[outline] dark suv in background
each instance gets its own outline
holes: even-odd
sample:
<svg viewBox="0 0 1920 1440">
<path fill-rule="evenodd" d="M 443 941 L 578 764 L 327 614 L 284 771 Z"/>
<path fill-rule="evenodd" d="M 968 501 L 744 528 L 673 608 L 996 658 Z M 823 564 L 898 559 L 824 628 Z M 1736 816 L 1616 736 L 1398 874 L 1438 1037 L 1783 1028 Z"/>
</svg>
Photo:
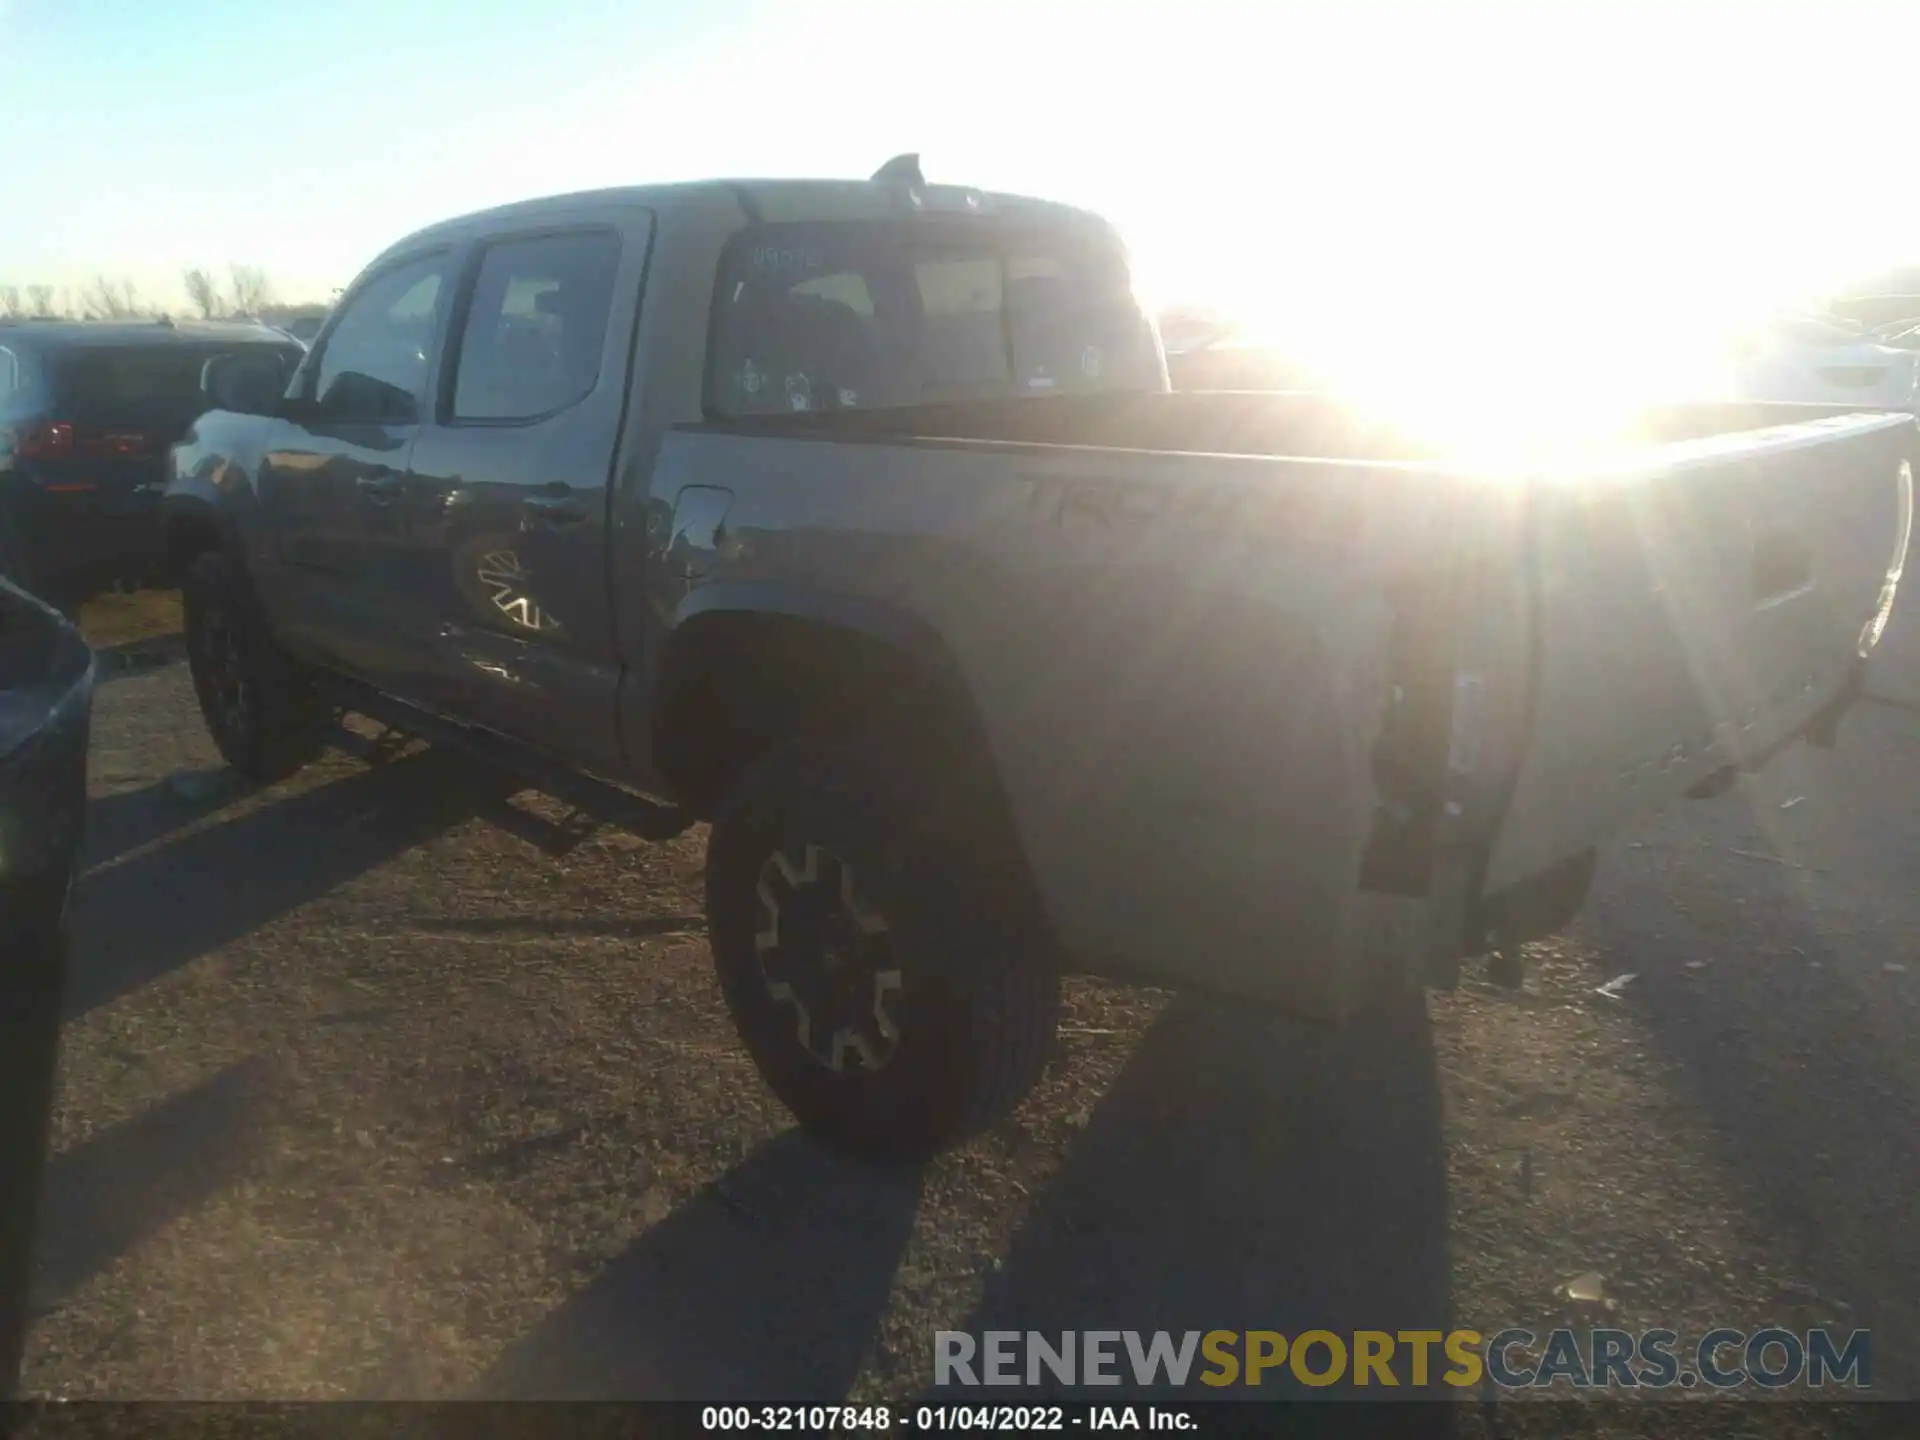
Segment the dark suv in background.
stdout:
<svg viewBox="0 0 1920 1440">
<path fill-rule="evenodd" d="M 0 574 L 69 612 L 105 589 L 146 585 L 161 571 L 162 534 L 158 507 L 170 447 L 205 409 L 200 377 L 208 359 L 254 348 L 282 359 L 289 376 L 304 352 L 291 337 L 263 324 L 161 321 L 140 323 L 48 321 L 0 322 Z"/>
</svg>

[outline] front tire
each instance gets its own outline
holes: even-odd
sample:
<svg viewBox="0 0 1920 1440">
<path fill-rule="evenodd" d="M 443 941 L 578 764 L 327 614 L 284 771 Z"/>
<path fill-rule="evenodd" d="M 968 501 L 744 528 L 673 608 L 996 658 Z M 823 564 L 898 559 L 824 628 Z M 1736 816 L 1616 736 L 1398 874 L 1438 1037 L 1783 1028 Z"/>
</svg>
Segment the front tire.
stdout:
<svg viewBox="0 0 1920 1440">
<path fill-rule="evenodd" d="M 873 1159 L 915 1160 L 946 1149 L 1002 1119 L 1032 1090 L 1051 1051 L 1060 1003 L 1060 978 L 1005 840 L 932 792 L 925 767 L 883 758 L 881 746 L 781 746 L 748 768 L 711 826 L 707 868 L 707 912 L 718 978 L 739 1034 L 763 1078 L 805 1129 L 836 1149 Z"/>
<path fill-rule="evenodd" d="M 248 778 L 265 784 L 296 772 L 321 752 L 329 713 L 313 674 L 282 652 L 269 632 L 241 568 L 225 552 L 209 551 L 193 559 L 181 586 L 187 656 L 203 719 L 224 761 Z"/>
</svg>

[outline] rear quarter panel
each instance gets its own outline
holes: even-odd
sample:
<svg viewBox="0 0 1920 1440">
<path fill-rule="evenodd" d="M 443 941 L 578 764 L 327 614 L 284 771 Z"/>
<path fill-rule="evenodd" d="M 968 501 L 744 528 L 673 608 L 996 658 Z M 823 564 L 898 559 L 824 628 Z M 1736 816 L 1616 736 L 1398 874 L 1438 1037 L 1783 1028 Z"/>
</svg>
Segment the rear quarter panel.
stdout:
<svg viewBox="0 0 1920 1440">
<path fill-rule="evenodd" d="M 1371 758 L 1386 708 L 1395 587 L 1445 554 L 1489 548 L 1511 556 L 1519 535 L 1516 496 L 1422 467 L 938 442 L 902 446 L 680 431 L 667 436 L 656 465 L 652 525 L 661 533 L 681 486 L 720 485 L 733 491 L 725 545 L 705 575 L 686 581 L 659 565 L 653 600 L 663 630 L 731 584 L 847 598 L 906 618 L 905 632 L 933 635 L 974 706 L 1052 923 L 1070 953 L 1087 965 L 1277 998 L 1310 1011 L 1340 1011 L 1347 975 L 1332 959 L 1353 941 L 1355 889 L 1377 801 Z"/>
</svg>

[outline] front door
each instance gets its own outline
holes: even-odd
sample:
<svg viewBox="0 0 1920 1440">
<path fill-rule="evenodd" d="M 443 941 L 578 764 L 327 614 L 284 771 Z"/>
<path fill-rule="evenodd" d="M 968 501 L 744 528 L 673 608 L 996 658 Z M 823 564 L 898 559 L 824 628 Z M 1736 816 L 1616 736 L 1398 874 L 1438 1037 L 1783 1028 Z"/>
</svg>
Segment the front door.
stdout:
<svg viewBox="0 0 1920 1440">
<path fill-rule="evenodd" d="M 290 649 L 404 694 L 417 662 L 382 614 L 378 597 L 366 583 L 372 563 L 371 544 L 382 531 L 378 519 L 399 501 L 430 388 L 435 352 L 450 288 L 451 252 L 442 250 L 398 261 L 364 278 L 343 302 L 337 318 L 305 365 L 261 464 L 261 495 L 276 561 L 271 568 L 283 591 L 272 603 Z"/>
<path fill-rule="evenodd" d="M 490 235 L 473 258 L 438 415 L 423 427 L 412 455 L 398 548 L 373 555 L 383 604 L 403 629 L 433 636 L 436 707 L 585 767 L 612 773 L 621 765 L 615 716 L 619 673 L 608 584 L 607 490 L 626 403 L 630 351 L 651 231 L 651 214 L 630 209 L 583 215 L 575 226 Z"/>
</svg>

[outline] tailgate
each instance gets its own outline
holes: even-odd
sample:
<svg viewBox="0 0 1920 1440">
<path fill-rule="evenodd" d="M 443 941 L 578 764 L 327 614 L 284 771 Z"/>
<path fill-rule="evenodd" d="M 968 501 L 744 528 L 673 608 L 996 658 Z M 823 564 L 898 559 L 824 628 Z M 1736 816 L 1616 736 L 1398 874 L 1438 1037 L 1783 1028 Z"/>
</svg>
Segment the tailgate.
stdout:
<svg viewBox="0 0 1920 1440">
<path fill-rule="evenodd" d="M 1491 855 L 1484 888 L 1495 893 L 1585 849 L 1631 815 L 1674 798 L 1731 764 L 1753 764 L 1800 734 L 1849 690 L 1864 650 L 1875 642 L 1902 562 L 1912 509 L 1911 453 L 1917 427 L 1906 416 L 1851 415 L 1659 447 L 1630 467 L 1542 484 L 1536 496 L 1533 545 L 1538 650 L 1531 743 Z"/>
</svg>

